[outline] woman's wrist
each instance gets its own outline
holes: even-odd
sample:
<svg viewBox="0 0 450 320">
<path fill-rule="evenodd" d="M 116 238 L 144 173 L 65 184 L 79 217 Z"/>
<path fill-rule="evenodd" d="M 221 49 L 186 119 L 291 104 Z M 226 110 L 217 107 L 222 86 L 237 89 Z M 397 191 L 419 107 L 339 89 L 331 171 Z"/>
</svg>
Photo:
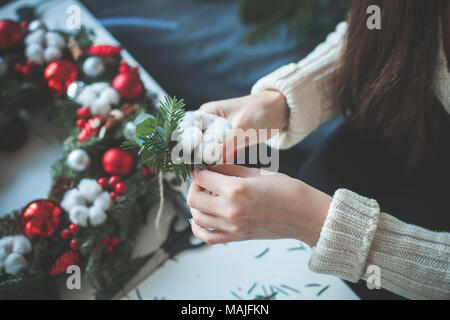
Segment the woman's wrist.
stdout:
<svg viewBox="0 0 450 320">
<path fill-rule="evenodd" d="M 289 112 L 289 108 L 285 97 L 282 93 L 276 90 L 269 89 L 265 89 L 255 94 L 262 97 L 263 102 L 261 105 L 263 109 L 264 114 L 267 119 L 271 121 L 270 129 L 276 129 L 283 130 L 288 127 Z"/>
<path fill-rule="evenodd" d="M 295 238 L 312 246 L 315 246 L 320 236 L 320 233 L 326 219 L 330 205 L 332 201 L 332 197 L 325 193 L 306 184 L 299 180 L 293 179 L 297 181 L 296 188 L 297 197 L 293 203 L 293 207 L 295 211 L 296 220 L 295 222 L 297 231 Z"/>
</svg>

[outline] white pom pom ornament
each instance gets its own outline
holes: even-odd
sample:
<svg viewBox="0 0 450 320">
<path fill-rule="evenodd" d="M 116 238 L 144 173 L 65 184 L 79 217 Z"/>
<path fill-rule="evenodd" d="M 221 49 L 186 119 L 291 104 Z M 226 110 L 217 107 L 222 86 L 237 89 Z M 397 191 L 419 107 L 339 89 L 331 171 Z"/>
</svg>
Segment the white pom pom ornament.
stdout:
<svg viewBox="0 0 450 320">
<path fill-rule="evenodd" d="M 0 269 L 4 269 L 7 274 L 14 275 L 27 268 L 28 264 L 24 256 L 25 255 L 31 252 L 32 247 L 30 242 L 25 236 L 21 235 L 14 236 L 7 236 L 0 239 Z"/>
<path fill-rule="evenodd" d="M 85 86 L 76 98 L 75 101 L 81 105 L 90 109 L 91 113 L 95 116 L 104 116 L 108 114 L 111 110 L 113 106 L 117 105 L 120 101 L 120 97 L 119 93 L 106 82 L 98 82 L 93 84 Z"/>
<path fill-rule="evenodd" d="M 26 46 L 25 53 L 27 59 L 41 66 L 44 62 L 48 63 L 59 59 L 63 56 L 63 50 L 65 46 L 65 40 L 63 36 L 58 33 L 49 31 L 50 32 L 45 32 L 45 27 L 36 27 L 33 31 L 26 36 L 24 41 Z"/>
</svg>

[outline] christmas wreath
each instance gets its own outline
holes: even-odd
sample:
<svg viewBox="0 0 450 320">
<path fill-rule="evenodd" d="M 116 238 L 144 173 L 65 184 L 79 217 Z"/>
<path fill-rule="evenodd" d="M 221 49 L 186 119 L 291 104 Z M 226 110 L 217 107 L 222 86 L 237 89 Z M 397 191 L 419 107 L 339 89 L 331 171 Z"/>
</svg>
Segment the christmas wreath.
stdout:
<svg viewBox="0 0 450 320">
<path fill-rule="evenodd" d="M 161 172 L 174 172 L 178 178 L 185 179 L 195 166 L 190 164 L 175 164 L 170 157 L 174 142 L 170 138 L 185 117 L 183 101 L 175 98 L 165 98 L 159 109 L 154 107 L 155 96 L 144 88 L 137 68 L 130 66 L 121 59 L 121 47 L 94 43 L 95 33 L 83 27 L 74 34 L 49 29 L 36 17 L 32 8 L 20 8 L 18 21 L 0 20 L 0 109 L 1 147 L 11 149 L 23 143 L 25 127 L 20 125 L 23 114 L 31 115 L 46 114 L 46 119 L 66 130 L 67 135 L 63 145 L 65 155 L 52 166 L 52 186 L 47 199 L 35 199 L 20 209 L 0 216 L 0 299 L 45 299 L 58 297 L 58 280 L 72 264 L 79 266 L 84 276 L 90 279 L 96 290 L 96 298 L 109 298 L 115 295 L 132 275 L 148 260 L 150 255 L 135 258 L 131 255 L 137 232 L 145 221 L 149 207 L 160 200 Z M 121 147 L 137 145 L 141 148 L 138 152 Z M 10 139 L 22 134 L 20 139 Z M 137 162 L 139 152 L 142 161 Z"/>
</svg>

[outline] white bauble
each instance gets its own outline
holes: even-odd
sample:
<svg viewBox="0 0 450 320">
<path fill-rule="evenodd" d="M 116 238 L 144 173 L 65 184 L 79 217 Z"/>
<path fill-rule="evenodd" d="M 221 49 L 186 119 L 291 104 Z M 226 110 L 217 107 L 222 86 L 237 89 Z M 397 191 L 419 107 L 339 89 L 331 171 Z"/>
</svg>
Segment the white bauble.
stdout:
<svg viewBox="0 0 450 320">
<path fill-rule="evenodd" d="M 136 133 L 136 127 L 133 122 L 127 122 L 125 125 L 123 132 L 125 138 L 128 139 L 132 139 L 135 137 Z"/>
<path fill-rule="evenodd" d="M 37 43 L 32 43 L 26 47 L 25 54 L 28 59 L 41 66 L 44 62 L 44 51 L 43 46 Z"/>
<path fill-rule="evenodd" d="M 89 208 L 89 220 L 91 225 L 93 226 L 97 226 L 105 222 L 107 218 L 107 216 L 105 212 L 101 208 L 94 206 L 93 206 Z"/>
<path fill-rule="evenodd" d="M 11 253 L 6 259 L 4 262 L 4 269 L 6 273 L 11 275 L 15 275 L 17 274 L 28 266 L 28 264 L 24 257 L 20 254 L 15 253 Z"/>
<path fill-rule="evenodd" d="M 79 94 L 80 94 L 83 89 L 85 85 L 84 82 L 80 81 L 73 81 L 75 82 L 71 82 L 68 87 L 66 93 L 68 97 L 72 100 L 75 100 Z"/>
<path fill-rule="evenodd" d="M 28 30 L 29 32 L 33 32 L 38 30 L 40 29 L 45 30 L 45 25 L 39 20 L 34 20 L 30 22 L 28 26 Z"/>
<path fill-rule="evenodd" d="M 60 34 L 56 32 L 47 32 L 45 35 L 45 39 L 47 47 L 48 46 L 54 46 L 59 48 L 62 49 L 65 47 L 65 41 L 64 37 Z"/>
<path fill-rule="evenodd" d="M 57 60 L 61 58 L 62 58 L 62 52 L 60 48 L 55 46 L 50 46 L 44 49 L 44 58 L 47 63 Z"/>
<path fill-rule="evenodd" d="M 0 78 L 5 76 L 7 74 L 8 70 L 8 65 L 7 60 L 0 56 Z"/>
<path fill-rule="evenodd" d="M 77 171 L 83 171 L 89 166 L 90 162 L 90 158 L 86 151 L 85 151 L 81 149 L 76 149 L 71 152 L 70 153 L 67 158 L 67 164 L 72 170 Z"/>
<path fill-rule="evenodd" d="M 98 77 L 102 75 L 104 73 L 105 69 L 105 65 L 102 59 L 97 57 L 88 57 L 84 62 L 82 66 L 83 72 L 89 77 Z"/>
</svg>

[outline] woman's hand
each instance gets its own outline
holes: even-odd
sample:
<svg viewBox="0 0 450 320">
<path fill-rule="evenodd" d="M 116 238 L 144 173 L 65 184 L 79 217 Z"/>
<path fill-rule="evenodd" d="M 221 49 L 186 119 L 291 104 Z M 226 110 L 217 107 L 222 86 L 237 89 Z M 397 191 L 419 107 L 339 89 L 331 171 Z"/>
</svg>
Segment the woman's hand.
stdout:
<svg viewBox="0 0 450 320">
<path fill-rule="evenodd" d="M 240 129 L 245 131 L 249 129 L 275 129 L 284 130 L 288 125 L 289 109 L 285 98 L 280 92 L 273 90 L 264 90 L 256 94 L 232 99 L 210 102 L 201 106 L 200 109 L 205 111 L 227 119 L 235 130 Z M 238 145 L 240 140 L 234 140 L 234 136 L 229 136 L 224 145 L 224 151 L 226 152 L 228 144 L 230 150 L 239 149 L 246 145 Z M 268 130 L 267 138 L 270 138 L 270 130 Z"/>
<path fill-rule="evenodd" d="M 300 181 L 278 173 L 274 174 L 260 169 L 248 168 L 235 165 L 217 165 L 206 170 L 197 170 L 194 174 L 194 180 L 189 190 L 187 200 L 191 210 L 192 218 L 192 230 L 195 236 L 209 244 L 213 244 L 253 239 L 267 239 L 290 238 L 298 239 L 311 245 L 315 245 L 318 239 L 331 202 L 331 197 L 311 187 Z"/>
</svg>

